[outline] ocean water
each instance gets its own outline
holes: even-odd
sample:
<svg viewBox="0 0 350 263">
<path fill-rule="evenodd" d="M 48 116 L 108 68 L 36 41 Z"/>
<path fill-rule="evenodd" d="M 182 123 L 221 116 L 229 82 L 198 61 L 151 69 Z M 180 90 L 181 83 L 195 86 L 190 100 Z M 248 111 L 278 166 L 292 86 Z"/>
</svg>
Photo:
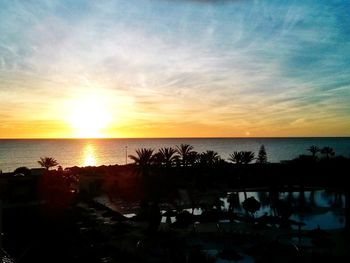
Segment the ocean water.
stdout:
<svg viewBox="0 0 350 263">
<path fill-rule="evenodd" d="M 266 149 L 269 162 L 278 162 L 282 160 L 289 160 L 294 158 L 301 154 L 308 154 L 307 149 L 312 145 L 316 145 L 320 147 L 329 146 L 333 148 L 337 155 L 350 156 L 350 137 L 345 138 L 190 138 L 134 139 L 0 139 L 0 169 L 4 172 L 10 172 L 21 166 L 26 166 L 30 168 L 40 167 L 37 162 L 40 157 L 54 157 L 62 167 L 82 166 L 124 164 L 131 161 L 126 155 L 133 154 L 137 148 L 145 147 L 152 148 L 156 150 L 162 147 L 174 147 L 183 143 L 192 145 L 197 152 L 202 152 L 208 150 L 216 150 L 223 159 L 227 159 L 232 152 L 241 150 L 252 151 L 257 154 L 261 145 L 264 144 Z"/>
</svg>

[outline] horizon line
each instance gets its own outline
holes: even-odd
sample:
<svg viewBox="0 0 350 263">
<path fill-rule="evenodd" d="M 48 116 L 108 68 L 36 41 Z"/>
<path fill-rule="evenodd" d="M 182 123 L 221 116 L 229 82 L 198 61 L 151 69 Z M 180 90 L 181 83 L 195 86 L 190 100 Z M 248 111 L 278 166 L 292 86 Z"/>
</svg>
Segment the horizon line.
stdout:
<svg viewBox="0 0 350 263">
<path fill-rule="evenodd" d="M 43 138 L 36 137 L 32 138 L 28 137 L 14 138 L 0 138 L 0 140 L 101 140 L 118 139 L 122 140 L 127 139 L 291 139 L 316 138 L 314 139 L 321 138 L 350 138 L 350 135 L 343 135 L 341 136 L 235 136 L 225 136 L 219 137 L 221 136 L 191 137 L 106 137 L 102 138 L 100 137 L 92 138 L 94 137 L 88 138 L 65 137 L 41 137 Z"/>
</svg>

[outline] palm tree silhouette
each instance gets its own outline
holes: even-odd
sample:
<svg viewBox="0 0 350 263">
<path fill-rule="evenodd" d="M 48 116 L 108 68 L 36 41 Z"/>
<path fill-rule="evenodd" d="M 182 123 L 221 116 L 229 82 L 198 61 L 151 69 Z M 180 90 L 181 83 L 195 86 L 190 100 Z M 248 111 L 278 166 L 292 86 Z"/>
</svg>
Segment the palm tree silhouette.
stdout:
<svg viewBox="0 0 350 263">
<path fill-rule="evenodd" d="M 49 170 L 49 168 L 57 166 L 58 164 L 57 160 L 53 159 L 55 158 L 49 157 L 40 157 L 40 161 L 39 159 L 38 163 L 47 170 Z"/>
<path fill-rule="evenodd" d="M 149 167 L 152 165 L 154 159 L 154 155 L 153 154 L 154 150 L 150 148 L 141 148 L 136 150 L 136 157 L 135 155 L 131 155 L 127 156 L 132 160 L 134 161 L 134 162 L 138 167 L 140 171 L 143 176 L 147 176 L 148 174 Z"/>
<path fill-rule="evenodd" d="M 242 152 L 240 152 L 234 151 L 233 154 L 230 154 L 228 160 L 236 164 L 242 164 L 242 159 L 243 157 Z"/>
<path fill-rule="evenodd" d="M 172 167 L 178 157 L 176 155 L 177 151 L 173 148 L 169 147 L 164 147 L 166 148 L 160 148 L 158 152 L 156 153 L 155 158 L 160 165 L 164 165 L 166 167 Z"/>
<path fill-rule="evenodd" d="M 249 151 L 243 151 L 242 156 L 242 160 L 243 164 L 247 164 L 251 163 L 254 159 L 255 158 L 255 154 L 253 152 Z"/>
<path fill-rule="evenodd" d="M 195 151 L 193 151 L 194 147 L 188 144 L 181 144 L 180 146 L 176 146 L 176 152 L 178 153 L 181 160 L 182 166 L 188 166 L 190 162 L 190 158 L 192 160 L 194 156 Z"/>
<path fill-rule="evenodd" d="M 323 148 L 322 147 L 321 152 L 322 154 L 326 155 L 326 157 L 328 160 L 330 156 L 334 156 L 335 154 L 334 150 L 333 149 L 333 148 L 327 146 Z"/>
<path fill-rule="evenodd" d="M 195 151 L 194 151 L 190 152 L 190 153 L 187 160 L 187 165 L 192 166 L 197 163 L 198 163 L 199 159 L 199 154 Z"/>
<path fill-rule="evenodd" d="M 320 152 L 320 148 L 314 145 L 311 145 L 313 146 L 309 146 L 311 147 L 307 149 L 312 155 L 313 158 L 315 158 L 317 153 Z"/>
<path fill-rule="evenodd" d="M 207 151 L 202 153 L 199 157 L 200 159 L 200 163 L 206 165 L 212 165 L 220 161 L 221 158 L 217 152 L 211 150 L 207 150 Z"/>
<path fill-rule="evenodd" d="M 129 155 L 128 157 L 134 161 L 136 165 L 143 166 L 147 165 L 151 165 L 151 164 L 153 160 L 153 152 L 154 150 L 150 148 L 139 148 L 141 149 L 136 149 L 136 156 L 134 155 Z"/>
<path fill-rule="evenodd" d="M 231 153 L 228 160 L 234 163 L 239 164 L 248 164 L 254 160 L 254 156 L 255 156 L 253 152 L 249 151 L 241 151 L 239 152 L 235 151 L 232 155 Z"/>
</svg>

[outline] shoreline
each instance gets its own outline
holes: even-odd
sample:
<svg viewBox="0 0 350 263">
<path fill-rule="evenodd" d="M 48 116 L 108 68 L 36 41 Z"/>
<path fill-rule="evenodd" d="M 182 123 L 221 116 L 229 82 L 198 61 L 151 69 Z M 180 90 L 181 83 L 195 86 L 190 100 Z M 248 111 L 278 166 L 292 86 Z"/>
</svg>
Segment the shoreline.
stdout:
<svg viewBox="0 0 350 263">
<path fill-rule="evenodd" d="M 20 166 L 37 168 L 37 160 L 44 155 L 49 155 L 57 160 L 64 168 L 73 166 L 86 167 L 90 165 L 100 166 L 130 163 L 132 160 L 127 155 L 135 155 L 135 151 L 140 148 L 146 147 L 154 149 L 155 153 L 158 149 L 165 147 L 171 147 L 176 149 L 176 145 L 187 144 L 193 146 L 193 150 L 199 153 L 203 153 L 208 150 L 212 150 L 218 153 L 224 161 L 228 161 L 230 155 L 235 151 L 252 151 L 257 158 L 260 145 L 265 145 L 268 161 L 272 163 L 278 163 L 295 159 L 300 155 L 311 155 L 308 149 L 311 145 L 315 145 L 320 148 L 328 146 L 333 148 L 337 156 L 342 155 L 348 157 L 350 145 L 350 137 L 337 137 L 228 137 L 176 138 L 169 137 L 165 138 L 113 138 L 91 139 L 62 139 L 58 138 L 46 139 L 26 139 L 28 138 L 14 139 L 7 138 L 1 140 L 0 155 L 0 169 L 4 172 L 11 172 Z M 318 157 L 321 158 L 325 155 L 317 153 Z"/>
</svg>

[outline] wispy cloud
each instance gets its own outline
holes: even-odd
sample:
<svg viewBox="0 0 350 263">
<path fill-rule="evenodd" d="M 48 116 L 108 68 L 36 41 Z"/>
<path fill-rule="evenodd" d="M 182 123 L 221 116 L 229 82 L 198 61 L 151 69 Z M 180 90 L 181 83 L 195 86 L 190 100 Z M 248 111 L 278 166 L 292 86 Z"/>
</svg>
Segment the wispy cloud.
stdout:
<svg viewBox="0 0 350 263">
<path fill-rule="evenodd" d="M 0 3 L 0 96 L 5 99 L 0 106 L 0 117 L 13 112 L 13 120 L 63 120 L 59 110 L 64 103 L 92 89 L 96 89 L 107 95 L 111 107 L 130 129 L 142 126 L 146 135 L 156 130 L 144 126 L 147 122 L 160 127 L 171 126 L 173 130 L 181 130 L 180 136 L 193 135 L 194 127 L 201 127 L 214 136 L 243 136 L 249 130 L 252 136 L 301 135 L 350 135 L 350 50 L 350 18 L 347 12 L 350 7 L 350 1 L 302 0 L 278 1 L 178 1 L 162 0 L 98 1 L 42 1 L 7 1 Z M 331 126 L 330 132 L 320 131 L 321 126 Z"/>
</svg>

